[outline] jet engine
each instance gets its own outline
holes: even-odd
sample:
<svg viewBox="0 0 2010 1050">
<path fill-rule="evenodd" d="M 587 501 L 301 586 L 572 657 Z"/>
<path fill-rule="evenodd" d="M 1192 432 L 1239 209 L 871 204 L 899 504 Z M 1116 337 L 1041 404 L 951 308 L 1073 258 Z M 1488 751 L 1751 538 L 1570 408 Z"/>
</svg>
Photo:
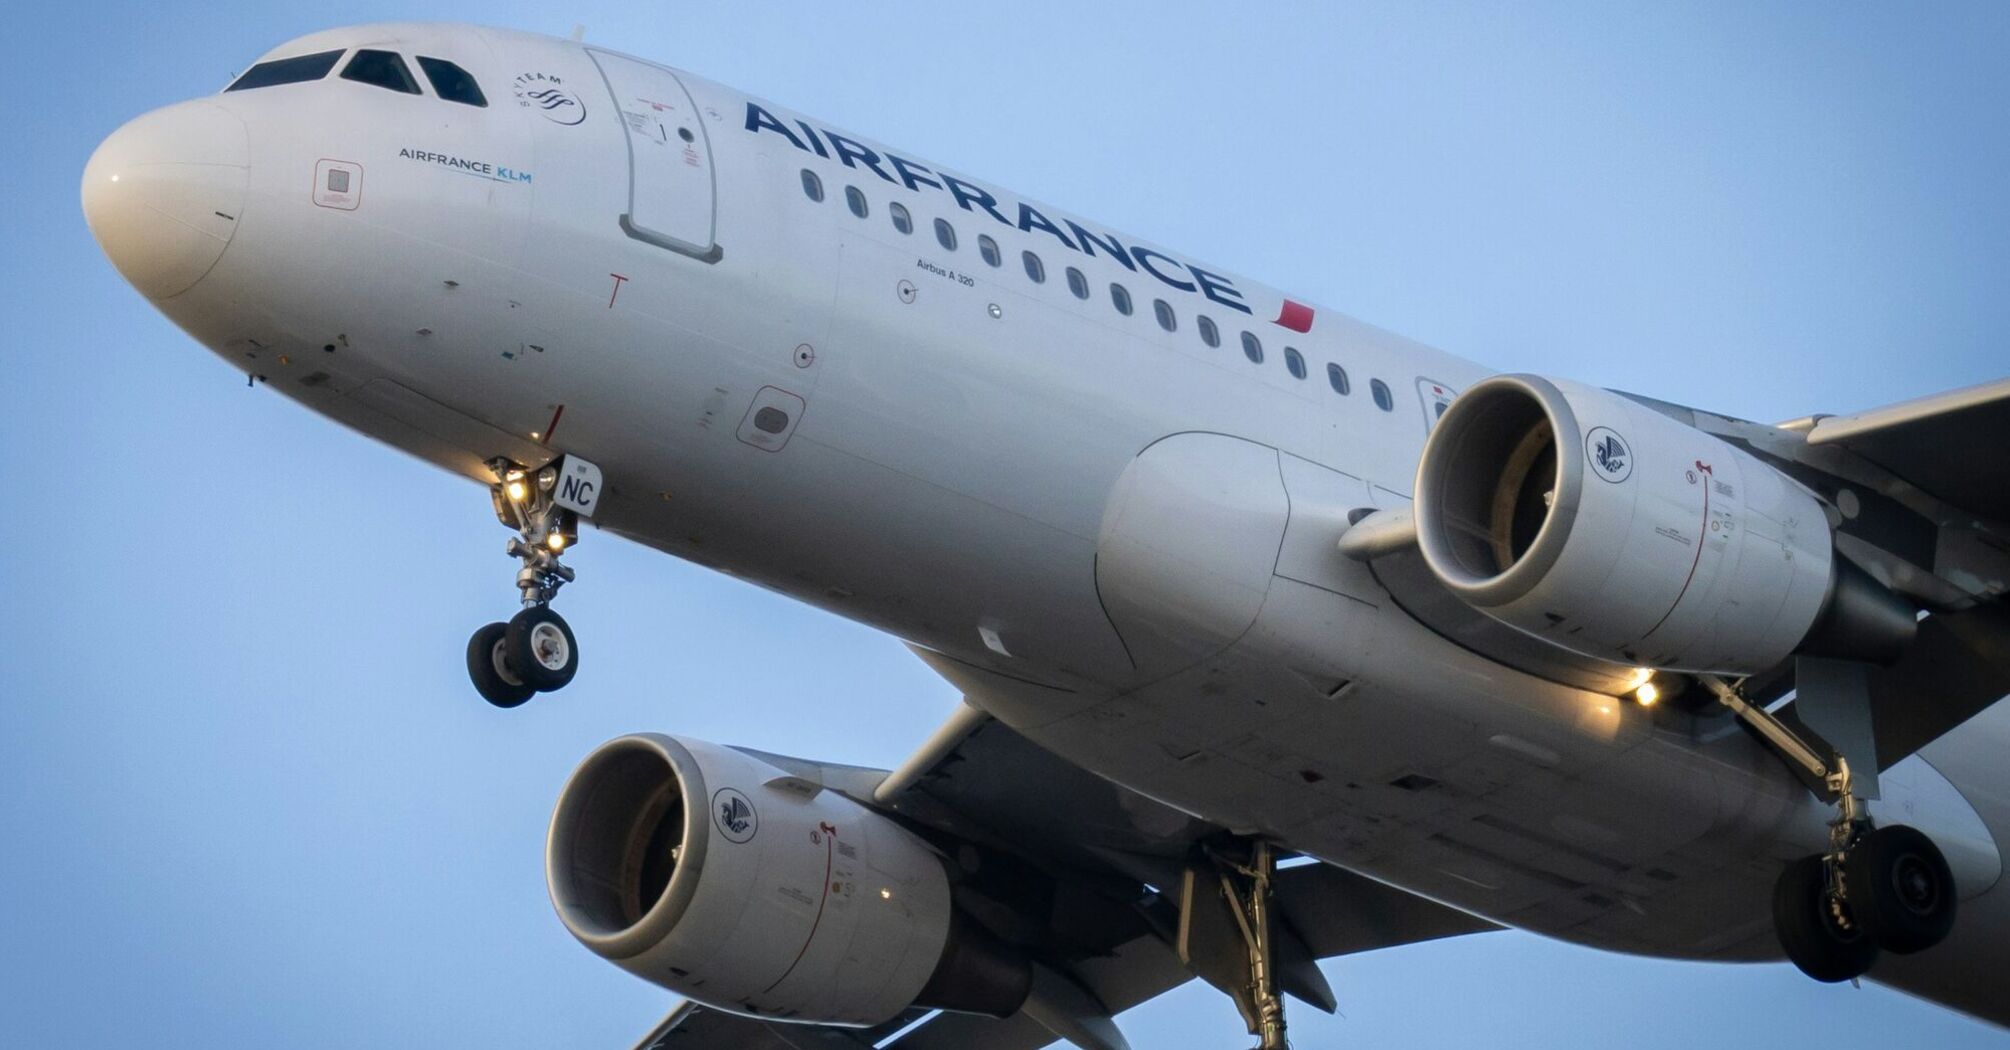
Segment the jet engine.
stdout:
<svg viewBox="0 0 2010 1050">
<path fill-rule="evenodd" d="M 748 754 L 704 742 L 640 733 L 615 739 L 591 753 L 567 783 L 556 807 L 547 843 L 547 882 L 554 905 L 567 930 L 591 950 L 637 976 L 716 1009 L 772 1019 L 859 1026 L 883 1023 L 915 1005 L 1007 1016 L 1023 1005 L 1031 985 L 1031 965 L 953 911 L 948 870 L 931 846 L 887 817 Z"/>
<path fill-rule="evenodd" d="M 1892 660 L 1912 638 L 1914 613 L 1837 555 L 1828 520 L 1817 497 L 1787 476 L 1741 449 L 1628 398 L 1579 384 L 1527 375 L 1500 375 L 1474 385 L 1455 401 L 1437 423 L 1421 457 L 1413 507 L 1419 548 L 1433 575 L 1463 601 L 1502 622 L 1576 653 L 1638 666 L 1716 674 L 1752 674 L 1774 666 L 1792 654 L 1846 652 L 1854 660 Z"/>
</svg>

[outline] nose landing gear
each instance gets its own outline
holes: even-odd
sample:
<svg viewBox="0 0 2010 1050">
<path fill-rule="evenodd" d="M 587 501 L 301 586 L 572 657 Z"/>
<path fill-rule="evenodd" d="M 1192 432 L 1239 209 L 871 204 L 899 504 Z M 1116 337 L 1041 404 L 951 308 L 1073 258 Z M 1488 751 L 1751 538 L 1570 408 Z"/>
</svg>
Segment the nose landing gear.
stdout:
<svg viewBox="0 0 2010 1050">
<path fill-rule="evenodd" d="M 489 462 L 498 480 L 490 489 L 497 518 L 518 533 L 506 544 L 505 553 L 521 562 L 516 581 L 524 608 L 506 623 L 490 623 L 477 630 L 469 641 L 467 659 L 470 678 L 478 693 L 491 704 L 504 708 L 518 707 L 536 693 L 558 690 L 570 682 L 577 671 L 579 647 L 570 625 L 549 606 L 559 589 L 576 577 L 573 569 L 560 563 L 560 555 L 576 542 L 579 515 L 592 513 L 601 485 L 599 469 L 575 457 L 565 457 L 534 472 L 502 459 Z"/>
</svg>

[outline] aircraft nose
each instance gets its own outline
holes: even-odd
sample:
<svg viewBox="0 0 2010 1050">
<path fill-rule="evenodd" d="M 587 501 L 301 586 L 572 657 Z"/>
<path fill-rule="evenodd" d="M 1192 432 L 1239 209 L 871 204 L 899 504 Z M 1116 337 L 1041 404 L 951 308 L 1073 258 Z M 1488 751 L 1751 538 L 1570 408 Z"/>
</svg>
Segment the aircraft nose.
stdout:
<svg viewBox="0 0 2010 1050">
<path fill-rule="evenodd" d="M 125 279 L 152 300 L 168 299 L 193 287 L 218 261 L 237 227 L 246 190 L 248 155 L 247 132 L 241 118 L 214 103 L 195 100 L 147 113 L 120 127 L 99 145 L 85 167 L 81 193 L 86 222 L 104 252 Z"/>
</svg>

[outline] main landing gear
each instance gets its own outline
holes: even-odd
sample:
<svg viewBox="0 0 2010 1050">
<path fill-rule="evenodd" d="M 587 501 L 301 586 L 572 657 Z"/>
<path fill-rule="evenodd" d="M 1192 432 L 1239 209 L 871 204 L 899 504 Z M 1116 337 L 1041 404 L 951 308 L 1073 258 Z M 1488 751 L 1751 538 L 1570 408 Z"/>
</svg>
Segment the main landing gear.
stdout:
<svg viewBox="0 0 2010 1050">
<path fill-rule="evenodd" d="M 1225 865 L 1223 886 L 1230 906 L 1248 951 L 1247 989 L 1251 1016 L 1245 1018 L 1252 1033 L 1260 1039 L 1256 1050 L 1288 1050 L 1283 999 L 1277 987 L 1271 893 L 1276 870 L 1274 850 L 1268 841 L 1260 839 L 1253 841 L 1248 865 Z"/>
<path fill-rule="evenodd" d="M 517 531 L 504 551 L 522 564 L 516 576 L 523 608 L 507 622 L 490 623 L 475 631 L 467 648 L 467 670 L 478 693 L 491 704 L 505 709 L 521 705 L 536 693 L 558 690 L 570 682 L 578 669 L 579 647 L 570 626 L 549 606 L 560 587 L 576 578 L 573 570 L 559 562 L 560 555 L 577 541 L 578 521 L 582 508 L 589 513 L 598 496 L 599 471 L 583 461 L 568 457 L 534 471 L 498 458 L 489 464 L 498 479 L 491 492 L 497 518 Z"/>
<path fill-rule="evenodd" d="M 1951 931 L 1955 919 L 1957 895 L 1952 873 L 1941 851 L 1921 831 L 1902 825 L 1875 827 L 1860 798 L 1847 761 L 1839 756 L 1826 759 L 1768 711 L 1750 704 L 1730 684 L 1705 676 L 1702 683 L 1786 758 L 1820 779 L 1835 798 L 1839 813 L 1831 823 L 1830 850 L 1789 863 L 1776 883 L 1773 899 L 1775 927 L 1788 958 L 1811 979 L 1831 983 L 1854 980 L 1868 972 L 1882 952 L 1911 955 L 1939 944 Z"/>
<path fill-rule="evenodd" d="M 1258 838 L 1226 841 L 1205 848 L 1199 862 L 1186 869 L 1179 897 L 1181 917 L 1176 947 L 1181 960 L 1201 978 L 1231 996 L 1249 1032 L 1259 1040 L 1256 1050 L 1289 1050 L 1282 987 L 1330 1012 L 1333 1008 L 1331 990 L 1301 947 L 1295 954 L 1302 966 L 1295 981 L 1285 966 L 1295 955 L 1279 951 L 1280 932 L 1272 890 L 1277 871 L 1275 850 L 1269 842 Z"/>
</svg>

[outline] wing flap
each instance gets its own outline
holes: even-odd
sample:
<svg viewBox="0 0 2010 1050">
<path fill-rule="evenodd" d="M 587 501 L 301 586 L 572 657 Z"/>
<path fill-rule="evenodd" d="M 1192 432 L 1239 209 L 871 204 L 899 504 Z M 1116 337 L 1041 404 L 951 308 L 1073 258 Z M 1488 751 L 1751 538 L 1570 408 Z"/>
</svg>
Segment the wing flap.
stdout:
<svg viewBox="0 0 2010 1050">
<path fill-rule="evenodd" d="M 2010 437 L 2010 378 L 1852 414 L 1818 418 L 1805 431 L 1809 445 L 1835 445 L 1861 456 L 1947 504 L 1998 522 L 2010 520 Z"/>
</svg>

